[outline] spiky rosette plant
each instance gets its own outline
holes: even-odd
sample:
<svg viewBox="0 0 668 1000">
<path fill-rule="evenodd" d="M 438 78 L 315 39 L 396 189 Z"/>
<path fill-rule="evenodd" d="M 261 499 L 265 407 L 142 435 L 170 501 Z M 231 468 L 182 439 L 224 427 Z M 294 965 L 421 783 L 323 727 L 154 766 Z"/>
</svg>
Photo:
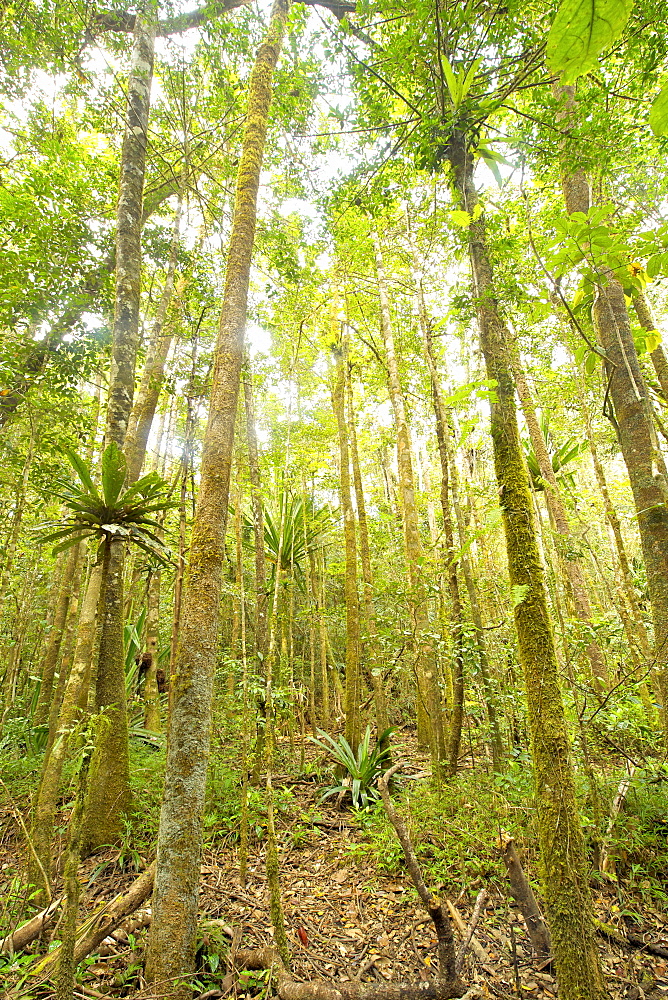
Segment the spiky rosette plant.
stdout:
<svg viewBox="0 0 668 1000">
<path fill-rule="evenodd" d="M 42 543 L 56 542 L 52 553 L 56 554 L 84 539 L 97 539 L 101 544 L 115 537 L 124 539 L 165 563 L 171 562 L 171 554 L 156 532 L 162 528 L 154 515 L 176 506 L 168 500 L 168 484 L 154 472 L 144 476 L 124 490 L 127 467 L 125 455 L 113 442 L 104 451 L 101 464 L 101 489 L 97 490 L 87 464 L 73 451 L 65 452 L 81 484 L 58 479 L 52 492 L 71 512 L 71 517 L 50 524 L 40 531 L 39 538 Z"/>
</svg>

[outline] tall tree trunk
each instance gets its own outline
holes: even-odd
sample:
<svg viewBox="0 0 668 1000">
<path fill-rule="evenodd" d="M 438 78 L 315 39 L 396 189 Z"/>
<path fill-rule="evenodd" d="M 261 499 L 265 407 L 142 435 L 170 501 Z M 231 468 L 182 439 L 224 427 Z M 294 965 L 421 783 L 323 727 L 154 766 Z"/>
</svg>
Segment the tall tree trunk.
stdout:
<svg viewBox="0 0 668 1000">
<path fill-rule="evenodd" d="M 668 361 L 662 345 L 660 343 L 650 355 L 665 402 L 668 404 Z M 641 327 L 647 331 L 654 331 L 656 327 L 649 302 L 643 292 L 637 292 L 633 299 L 634 310 Z"/>
<path fill-rule="evenodd" d="M 41 679 L 40 690 L 34 716 L 34 725 L 41 725 L 47 720 L 53 691 L 53 684 L 71 596 L 78 562 L 82 559 L 83 549 L 82 543 L 78 543 L 69 550 L 63 572 L 56 602 L 54 616 L 47 645 L 42 662 L 40 672 Z"/>
<path fill-rule="evenodd" d="M 146 654 L 149 659 L 144 681 L 143 697 L 145 709 L 144 714 L 144 724 L 145 728 L 154 732 L 160 732 L 162 728 L 160 708 L 160 695 L 157 676 L 158 668 L 161 575 L 160 569 L 154 569 L 150 572 L 147 591 L 146 638 Z"/>
<path fill-rule="evenodd" d="M 615 429 L 627 470 L 635 504 L 653 619 L 655 675 L 660 695 L 665 739 L 668 746 L 668 506 L 665 499 L 668 486 L 663 475 L 662 460 L 658 463 L 651 404 L 634 343 L 623 288 L 613 272 L 602 271 L 594 303 L 594 325 L 606 358 L 603 363 L 612 408 L 608 415 Z M 590 206 L 589 184 L 583 170 L 562 174 L 562 186 L 567 212 L 587 212 Z M 571 114 L 574 103 L 574 88 L 562 88 Z"/>
<path fill-rule="evenodd" d="M 176 266 L 178 256 L 182 202 L 179 197 L 174 223 L 170 255 L 165 283 L 158 305 L 147 352 L 146 362 L 131 414 L 124 447 L 127 459 L 127 471 L 126 482 L 128 486 L 135 482 L 141 474 L 146 452 L 147 444 L 164 379 L 165 367 L 174 332 L 169 326 L 165 329 L 169 307 L 173 298 Z"/>
<path fill-rule="evenodd" d="M 235 420 L 242 362 L 250 270 L 256 224 L 257 200 L 272 92 L 273 73 L 280 51 L 289 8 L 288 0 L 275 0 L 267 35 L 258 52 L 249 83 L 247 115 L 237 179 L 236 196 L 207 427 L 204 440 L 199 495 L 193 527 L 188 576 L 172 692 L 172 705 L 165 780 L 158 838 L 156 881 L 153 899 L 153 918 L 149 934 L 146 971 L 148 982 L 169 982 L 189 976 L 194 969 L 203 807 L 209 755 L 213 678 L 217 656 L 220 597 Z"/>
<path fill-rule="evenodd" d="M 537 417 L 533 400 L 517 352 L 512 355 L 512 366 L 517 391 L 542 479 L 547 483 L 545 490 L 546 502 L 556 530 L 563 544 L 568 545 L 572 532 L 544 437 Z M 589 631 L 592 627 L 592 613 L 590 600 L 580 560 L 564 556 L 564 552 L 558 547 L 560 561 L 571 587 L 576 616 Z M 586 645 L 586 654 L 589 660 L 593 682 L 600 693 L 609 687 L 607 668 L 600 646 L 593 640 Z"/>
<path fill-rule="evenodd" d="M 463 633 L 464 617 L 460 593 L 458 571 L 449 493 L 449 468 L 447 438 L 449 433 L 446 410 L 439 375 L 435 364 L 430 324 L 414 247 L 411 247 L 413 258 L 413 277 L 425 358 L 429 369 L 441 472 L 441 487 L 440 496 L 444 530 L 446 571 L 451 605 L 450 612 L 452 635 L 452 710 L 447 749 L 447 773 L 453 778 L 457 772 L 464 712 L 464 656 Z"/>
<path fill-rule="evenodd" d="M 454 135 L 449 155 L 461 207 L 470 214 L 469 248 L 481 346 L 489 378 L 497 382 L 491 402 L 491 427 L 495 468 L 503 520 L 519 653 L 525 679 L 534 770 L 538 834 L 542 865 L 542 886 L 551 933 L 561 1000 L 602 1000 L 607 996 L 595 939 L 592 906 L 582 832 L 577 810 L 569 736 L 559 684 L 557 659 L 549 615 L 543 571 L 538 550 L 529 484 L 520 442 L 508 342 L 508 332 L 499 313 L 494 289 L 493 272 L 487 250 L 484 214 L 474 219 L 478 200 L 473 180 L 473 157 L 462 133 Z"/>
<path fill-rule="evenodd" d="M 250 361 L 247 356 L 245 364 L 244 395 L 246 422 L 246 431 L 253 517 L 255 568 L 256 614 L 255 629 L 255 639 L 256 655 L 260 661 L 260 670 L 267 651 L 267 586 L 265 560 L 264 515 L 261 488 L 261 483 L 254 401 Z"/>
<path fill-rule="evenodd" d="M 37 857 L 44 871 L 49 875 L 52 863 L 51 838 L 63 766 L 66 759 L 68 734 L 78 714 L 78 705 L 85 679 L 89 675 L 96 632 L 96 613 L 100 595 L 102 578 L 102 565 L 98 564 L 91 570 L 79 621 L 76 647 L 60 710 L 56 735 L 50 751 L 46 753 L 34 805 L 31 840 Z M 32 878 L 34 884 L 41 884 L 41 880 L 33 869 Z"/>
<path fill-rule="evenodd" d="M 389 719 L 380 659 L 377 654 L 377 625 L 374 601 L 373 584 L 366 504 L 360 467 L 351 375 L 348 369 L 347 381 L 348 422 L 350 441 L 350 453 L 353 475 L 359 532 L 360 556 L 362 567 L 364 603 L 363 602 L 369 667 L 373 687 L 377 732 L 380 737 L 389 727 Z"/>
<path fill-rule="evenodd" d="M 359 601 L 357 585 L 357 552 L 355 532 L 355 516 L 352 503 L 348 435 L 345 417 L 345 394 L 347 355 L 346 344 L 338 329 L 333 329 L 338 339 L 335 350 L 336 366 L 336 375 L 332 390 L 332 403 L 337 424 L 340 460 L 340 495 L 344 526 L 345 554 L 346 649 L 345 737 L 356 755 L 361 731 L 360 710 L 359 647 L 360 634 L 359 617 Z M 338 326 L 338 321 L 332 316 L 332 326 Z"/>
<path fill-rule="evenodd" d="M 3 547 L 2 556 L 2 570 L 0 574 L 0 606 L 3 601 L 9 585 L 11 571 L 15 555 L 25 508 L 29 476 L 32 465 L 35 449 L 35 427 L 31 424 L 31 433 L 27 453 L 15 492 L 14 509 L 10 528 L 7 539 Z"/>
<path fill-rule="evenodd" d="M 121 156 L 116 245 L 116 281 L 111 364 L 105 434 L 105 447 L 113 443 L 123 450 L 132 408 L 138 339 L 141 278 L 141 220 L 156 23 L 155 11 L 149 6 L 149 15 L 140 13 L 136 16 L 127 101 L 127 124 Z M 117 838 L 121 831 L 121 820 L 130 803 L 128 741 L 123 638 L 123 588 L 125 545 L 122 539 L 116 536 L 109 539 L 105 551 L 101 632 L 97 678 L 96 707 L 106 715 L 108 724 L 99 728 L 97 745 L 91 761 L 85 813 L 80 834 L 84 854 Z"/>
<path fill-rule="evenodd" d="M 410 590 L 410 610 L 414 635 L 414 661 L 417 683 L 417 714 L 418 740 L 429 745 L 435 760 L 443 760 L 445 753 L 441 700 L 434 668 L 433 658 L 427 637 L 426 602 L 423 582 L 419 568 L 422 551 L 416 502 L 410 438 L 404 399 L 399 377 L 390 308 L 380 243 L 377 235 L 372 233 L 380 302 L 381 330 L 385 346 L 389 394 L 394 414 L 406 560 Z"/>
</svg>

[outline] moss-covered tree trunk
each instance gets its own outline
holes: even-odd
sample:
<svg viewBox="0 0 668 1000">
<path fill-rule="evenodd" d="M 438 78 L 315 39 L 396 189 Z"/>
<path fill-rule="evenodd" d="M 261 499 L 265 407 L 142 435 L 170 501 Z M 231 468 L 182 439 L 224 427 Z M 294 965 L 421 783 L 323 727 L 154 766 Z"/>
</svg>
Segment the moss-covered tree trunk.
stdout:
<svg viewBox="0 0 668 1000">
<path fill-rule="evenodd" d="M 34 725 L 42 725 L 48 720 L 56 669 L 70 602 L 77 565 L 82 556 L 83 545 L 79 542 L 69 550 L 63 570 L 55 606 L 54 616 L 40 670 L 41 681 L 39 694 L 34 716 Z"/>
<path fill-rule="evenodd" d="M 173 335 L 172 329 L 167 323 L 167 315 L 173 296 L 179 243 L 182 202 L 179 198 L 174 222 L 169 262 L 164 287 L 159 301 L 148 347 L 146 361 L 132 410 L 124 447 L 127 460 L 127 471 L 126 482 L 128 486 L 135 482 L 141 475 L 149 437 L 165 375 L 165 368 Z"/>
<path fill-rule="evenodd" d="M 55 738 L 52 746 L 45 756 L 33 810 L 31 838 L 35 852 L 44 871 L 49 875 L 52 863 L 51 838 L 63 767 L 67 752 L 67 737 L 79 711 L 79 702 L 86 679 L 89 675 L 96 634 L 96 615 L 100 594 L 103 568 L 101 562 L 91 570 L 80 614 L 75 651 L 61 706 Z M 33 884 L 40 884 L 40 873 L 33 870 Z"/>
<path fill-rule="evenodd" d="M 192 973 L 195 953 L 203 806 L 210 747 L 211 709 L 214 671 L 217 657 L 221 586 L 235 420 L 242 362 L 250 269 L 255 234 L 258 193 L 272 91 L 273 72 L 279 56 L 288 12 L 288 0 L 275 0 L 265 41 L 260 46 L 249 82 L 247 114 L 239 166 L 223 303 L 215 358 L 208 422 L 204 438 L 199 495 L 193 526 L 187 581 L 171 696 L 172 700 L 165 782 L 160 819 L 152 922 L 148 942 L 146 973 L 149 982 L 169 982 Z"/>
<path fill-rule="evenodd" d="M 592 627 L 592 612 L 590 599 L 580 560 L 565 552 L 572 534 L 570 525 L 544 437 L 536 413 L 532 395 L 518 356 L 514 351 L 512 358 L 515 383 L 541 476 L 546 483 L 546 502 L 562 547 L 558 548 L 561 564 L 571 588 L 576 617 L 590 632 Z M 593 640 L 587 643 L 586 650 L 594 685 L 601 693 L 609 687 L 607 667 L 600 646 Z"/>
<path fill-rule="evenodd" d="M 148 5 L 149 14 L 140 13 L 136 17 L 127 101 L 127 124 L 122 147 L 117 215 L 115 300 L 111 363 L 104 445 L 114 444 L 123 449 L 132 409 L 137 348 L 138 344 L 141 277 L 141 232 L 143 192 L 156 26 L 155 11 Z M 96 701 L 97 710 L 105 713 L 108 724 L 99 728 L 97 745 L 91 761 L 86 804 L 81 836 L 82 852 L 87 853 L 116 839 L 121 831 L 122 818 L 130 803 L 127 715 L 125 689 L 123 636 L 123 585 L 125 546 L 122 538 L 110 538 L 105 552 L 100 643 L 97 676 Z"/>
<path fill-rule="evenodd" d="M 484 213 L 473 221 L 478 199 L 474 185 L 472 153 L 463 134 L 454 135 L 450 155 L 454 183 L 462 208 L 470 214 L 469 248 L 480 339 L 488 376 L 497 382 L 491 403 L 491 428 L 495 468 L 503 519 L 519 655 L 525 678 L 532 752 L 543 893 L 551 936 L 561 1000 L 602 1000 L 607 995 L 596 945 L 584 842 L 577 810 L 569 737 L 559 683 L 559 672 L 536 533 L 529 483 L 520 442 L 507 331 L 499 311 L 486 241 Z"/>
<path fill-rule="evenodd" d="M 623 287 L 613 272 L 601 270 L 593 309 L 594 323 L 600 344 L 607 357 L 603 364 L 606 379 L 609 384 L 610 418 L 614 426 L 627 470 L 636 509 L 654 628 L 654 665 L 656 684 L 660 695 L 665 739 L 668 746 L 668 506 L 665 499 L 668 488 L 664 473 L 665 465 L 656 447 L 651 402 L 634 343 Z M 562 188 L 567 211 L 588 213 L 590 205 L 589 185 L 583 170 L 562 173 Z M 574 101 L 572 88 L 563 88 L 569 113 L 573 113 Z"/>
<path fill-rule="evenodd" d="M 360 708 L 359 649 L 360 641 L 359 602 L 357 583 L 357 552 L 354 508 L 352 502 L 348 432 L 345 416 L 345 394 L 347 355 L 346 346 L 335 329 L 338 342 L 335 353 L 336 361 L 336 375 L 332 390 L 332 403 L 337 424 L 340 462 L 339 489 L 344 526 L 345 562 L 346 641 L 345 737 L 356 755 L 361 731 Z M 333 319 L 333 324 L 339 322 Z"/>
</svg>

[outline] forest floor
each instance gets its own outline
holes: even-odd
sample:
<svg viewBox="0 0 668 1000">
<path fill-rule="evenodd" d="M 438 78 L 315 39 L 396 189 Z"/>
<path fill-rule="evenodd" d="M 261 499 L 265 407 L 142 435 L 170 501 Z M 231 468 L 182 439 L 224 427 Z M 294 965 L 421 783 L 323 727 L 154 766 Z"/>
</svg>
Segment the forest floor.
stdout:
<svg viewBox="0 0 668 1000">
<path fill-rule="evenodd" d="M 324 980 L 335 986 L 346 981 L 419 983 L 435 976 L 436 942 L 431 923 L 395 850 L 378 855 L 378 836 L 359 814 L 319 802 L 323 787 L 315 772 L 275 774 L 281 884 L 286 926 L 292 954 L 292 973 L 297 980 Z M 249 846 L 247 880 L 241 886 L 235 825 L 211 832 L 215 812 L 207 814 L 210 833 L 205 839 L 200 902 L 204 934 L 193 996 L 215 1000 L 219 997 L 256 998 L 270 995 L 266 974 L 229 975 L 229 947 L 255 948 L 271 944 L 273 936 L 265 874 L 265 844 L 259 823 Z M 555 998 L 558 994 L 551 964 L 534 959 L 523 922 L 497 869 L 466 883 L 461 867 L 444 873 L 439 885 L 425 872 L 427 883 L 452 902 L 462 927 L 468 925 L 478 891 L 485 887 L 489 894 L 475 933 L 475 951 L 469 948 L 462 975 L 468 986 L 477 986 L 481 997 Z M 83 965 L 77 997 L 141 996 L 141 947 L 150 910 L 143 910 Z M 668 1000 L 668 959 L 639 948 L 625 947 L 599 936 L 599 947 L 613 1000 Z M 668 915 L 657 905 L 626 896 L 622 913 L 619 888 L 613 881 L 592 883 L 596 916 L 625 934 L 627 930 L 668 952 Z M 129 887 L 136 875 L 125 867 L 141 869 L 150 856 L 124 847 L 91 857 L 81 867 L 80 880 L 85 890 L 82 917 Z M 7 812 L 2 818 L 0 849 L 0 893 L 9 889 L 2 877 L 16 869 L 21 834 Z M 410 741 L 403 740 L 398 758 L 404 761 L 402 795 L 420 793 L 427 766 Z M 7 976 L 8 997 L 53 997 L 51 990 L 11 974 Z M 423 844 L 417 854 L 429 865 L 429 852 Z M 456 828 L 447 833 L 448 817 L 443 820 L 445 836 L 460 837 Z M 462 931 L 456 930 L 458 948 Z"/>
</svg>

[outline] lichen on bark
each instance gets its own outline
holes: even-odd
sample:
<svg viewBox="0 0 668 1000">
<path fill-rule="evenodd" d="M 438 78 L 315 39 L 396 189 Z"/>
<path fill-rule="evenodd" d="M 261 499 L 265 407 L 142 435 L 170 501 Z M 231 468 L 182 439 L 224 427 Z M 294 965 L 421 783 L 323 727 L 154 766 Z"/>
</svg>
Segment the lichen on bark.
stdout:
<svg viewBox="0 0 668 1000">
<path fill-rule="evenodd" d="M 243 355 L 249 278 L 255 231 L 257 198 L 272 94 L 273 71 L 279 58 L 290 0 L 275 0 L 266 37 L 259 49 L 249 82 L 247 112 L 237 179 L 232 231 L 228 253 L 226 279 L 215 357 L 208 421 L 204 440 L 198 501 L 193 525 L 188 574 L 172 688 L 172 701 L 165 781 L 160 819 L 152 922 L 147 950 L 146 973 L 149 982 L 171 982 L 192 972 L 194 964 L 204 795 L 210 748 L 211 706 L 214 672 L 217 654 L 222 574 L 235 420 Z"/>
</svg>

